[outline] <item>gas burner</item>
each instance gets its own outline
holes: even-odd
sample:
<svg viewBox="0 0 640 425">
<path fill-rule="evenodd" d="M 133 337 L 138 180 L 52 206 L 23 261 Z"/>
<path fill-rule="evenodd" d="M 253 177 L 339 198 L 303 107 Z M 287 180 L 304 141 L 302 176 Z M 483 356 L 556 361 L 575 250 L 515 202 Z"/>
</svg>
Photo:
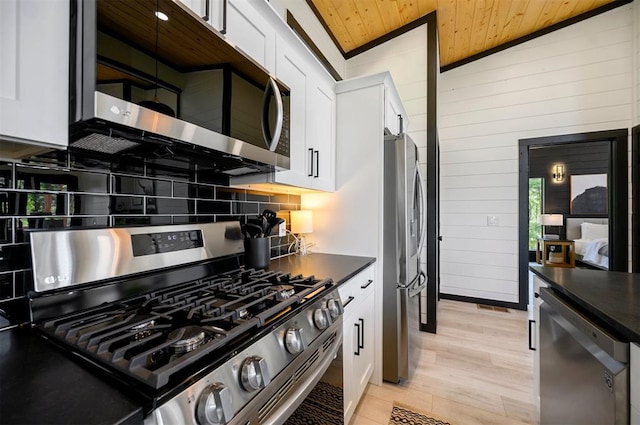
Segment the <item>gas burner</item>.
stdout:
<svg viewBox="0 0 640 425">
<path fill-rule="evenodd" d="M 149 321 L 138 324 L 131 327 L 129 331 L 135 332 L 133 339 L 137 341 L 141 340 L 153 334 L 153 329 L 156 325 L 156 320 L 149 320 Z"/>
<path fill-rule="evenodd" d="M 169 339 L 179 338 L 170 345 L 170 349 L 176 354 L 187 353 L 194 350 L 205 342 L 205 333 L 200 326 L 191 325 L 179 328 L 172 331 L 168 336 Z"/>
<path fill-rule="evenodd" d="M 272 290 L 275 291 L 277 300 L 280 301 L 287 299 L 294 295 L 295 293 L 294 287 L 290 285 L 276 285 L 271 287 Z"/>
</svg>

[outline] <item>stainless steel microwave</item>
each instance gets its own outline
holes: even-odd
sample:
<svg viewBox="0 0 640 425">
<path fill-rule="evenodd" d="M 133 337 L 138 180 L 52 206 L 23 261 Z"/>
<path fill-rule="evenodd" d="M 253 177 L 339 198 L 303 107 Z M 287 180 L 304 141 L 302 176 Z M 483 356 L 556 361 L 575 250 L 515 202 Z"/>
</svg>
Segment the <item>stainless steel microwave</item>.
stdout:
<svg viewBox="0 0 640 425">
<path fill-rule="evenodd" d="M 77 0 L 72 3 L 71 136 L 70 149 L 84 149 L 114 156 L 123 153 L 144 154 L 159 150 L 188 153 L 200 161 L 213 161 L 222 172 L 231 176 L 289 168 L 290 155 L 289 142 L 289 88 L 254 61 L 225 40 L 223 35 L 210 26 L 179 1 L 163 0 L 138 0 L 131 2 L 116 0 Z M 155 12 L 162 12 L 166 20 L 159 19 Z"/>
</svg>

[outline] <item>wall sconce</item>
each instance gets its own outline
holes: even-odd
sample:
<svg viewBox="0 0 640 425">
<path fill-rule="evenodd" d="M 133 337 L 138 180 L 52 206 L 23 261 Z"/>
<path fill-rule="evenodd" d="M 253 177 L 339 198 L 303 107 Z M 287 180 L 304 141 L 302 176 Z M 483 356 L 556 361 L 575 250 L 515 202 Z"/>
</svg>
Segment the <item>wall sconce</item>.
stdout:
<svg viewBox="0 0 640 425">
<path fill-rule="evenodd" d="M 552 175 L 555 182 L 560 182 L 564 181 L 565 174 L 564 173 L 564 166 L 562 165 L 556 165 L 555 167 L 555 171 Z"/>
<path fill-rule="evenodd" d="M 553 174 L 553 180 L 560 182 L 564 181 L 564 165 L 556 165 L 555 171 Z"/>
</svg>

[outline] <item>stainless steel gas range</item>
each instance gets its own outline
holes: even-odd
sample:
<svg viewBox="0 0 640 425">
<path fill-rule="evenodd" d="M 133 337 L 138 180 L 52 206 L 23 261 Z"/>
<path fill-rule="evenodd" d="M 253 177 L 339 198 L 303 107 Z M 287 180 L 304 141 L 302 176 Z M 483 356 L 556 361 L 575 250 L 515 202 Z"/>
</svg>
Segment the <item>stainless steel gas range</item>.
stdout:
<svg viewBox="0 0 640 425">
<path fill-rule="evenodd" d="M 239 222 L 144 227 L 45 231 L 30 233 L 35 289 L 30 296 L 32 322 L 41 335 L 87 364 L 107 380 L 134 392 L 139 400 L 144 400 L 145 424 L 281 424 L 292 414 L 323 375 L 342 346 L 342 304 L 333 281 L 272 271 L 245 269 L 242 265 L 243 242 Z"/>
</svg>

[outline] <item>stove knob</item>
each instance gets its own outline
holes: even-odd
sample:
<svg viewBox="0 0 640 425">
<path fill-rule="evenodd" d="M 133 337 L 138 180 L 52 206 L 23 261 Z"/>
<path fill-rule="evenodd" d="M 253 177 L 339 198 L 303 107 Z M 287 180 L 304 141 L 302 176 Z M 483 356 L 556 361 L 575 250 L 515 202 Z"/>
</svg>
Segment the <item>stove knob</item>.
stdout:
<svg viewBox="0 0 640 425">
<path fill-rule="evenodd" d="M 338 298 L 332 298 L 334 299 L 329 299 L 327 302 L 327 308 L 332 318 L 332 319 L 336 319 L 337 317 L 343 313 L 343 307 L 340 299 Z"/>
<path fill-rule="evenodd" d="M 290 328 L 286 331 L 285 338 L 285 346 L 288 352 L 292 354 L 297 354 L 303 351 L 306 347 L 303 340 L 302 336 L 303 330 L 295 328 Z"/>
<path fill-rule="evenodd" d="M 221 383 L 215 383 L 205 388 L 198 399 L 197 408 L 197 417 L 199 425 L 225 425 L 233 416 L 232 398 L 230 389 L 226 387 Z"/>
<path fill-rule="evenodd" d="M 266 360 L 258 356 L 250 356 L 243 361 L 241 368 L 241 383 L 243 388 L 247 391 L 253 391 L 264 387 L 270 383 L 270 376 Z"/>
<path fill-rule="evenodd" d="M 313 319 L 316 327 L 321 330 L 325 329 L 332 323 L 330 314 L 328 309 L 324 308 L 319 308 L 314 311 Z"/>
</svg>

